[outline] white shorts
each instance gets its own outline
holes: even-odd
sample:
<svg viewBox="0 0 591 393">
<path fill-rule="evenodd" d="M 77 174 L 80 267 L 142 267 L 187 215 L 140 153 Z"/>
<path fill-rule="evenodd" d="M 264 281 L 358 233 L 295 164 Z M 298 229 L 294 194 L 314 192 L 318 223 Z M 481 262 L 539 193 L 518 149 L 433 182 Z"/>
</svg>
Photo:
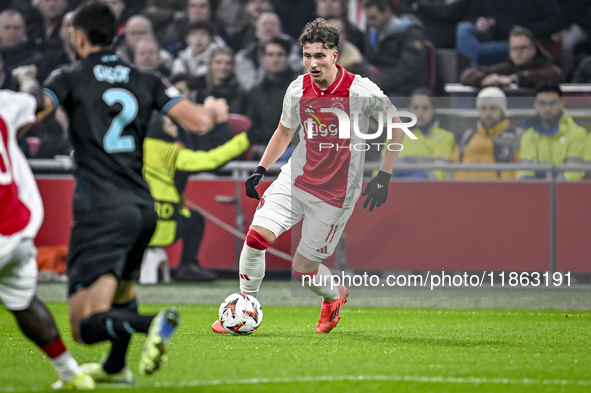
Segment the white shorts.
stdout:
<svg viewBox="0 0 591 393">
<path fill-rule="evenodd" d="M 15 311 L 25 310 L 29 305 L 34 296 L 37 280 L 37 264 L 36 257 L 37 253 L 32 239 L 24 239 L 20 243 L 13 251 L 6 255 L 0 257 L 0 301 L 8 310 Z"/>
<path fill-rule="evenodd" d="M 293 186 L 285 177 L 279 176 L 268 188 L 262 197 L 253 219 L 252 225 L 263 227 L 271 231 L 277 237 L 303 219 L 302 232 L 302 237 L 296 250 L 306 258 L 319 263 L 333 254 L 348 220 L 353 212 L 353 208 L 338 208 L 330 205 L 316 197 Z"/>
</svg>

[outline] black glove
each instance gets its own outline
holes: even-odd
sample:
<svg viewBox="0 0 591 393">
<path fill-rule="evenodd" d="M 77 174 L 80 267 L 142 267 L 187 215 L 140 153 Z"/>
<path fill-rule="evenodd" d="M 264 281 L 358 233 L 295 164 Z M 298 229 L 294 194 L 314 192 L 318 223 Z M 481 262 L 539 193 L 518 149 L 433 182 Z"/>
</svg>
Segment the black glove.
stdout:
<svg viewBox="0 0 591 393">
<path fill-rule="evenodd" d="M 262 181 L 267 171 L 264 167 L 258 166 L 250 177 L 245 181 L 246 193 L 247 196 L 258 200 L 260 199 L 258 192 L 257 193 L 256 188 Z"/>
<path fill-rule="evenodd" d="M 364 202 L 363 206 L 364 210 L 369 204 L 369 211 L 372 212 L 375 205 L 378 207 L 382 204 L 386 202 L 388 195 L 388 187 L 391 175 L 385 172 L 380 170 L 376 176 L 369 182 L 363 191 L 362 196 L 367 196 Z"/>
</svg>

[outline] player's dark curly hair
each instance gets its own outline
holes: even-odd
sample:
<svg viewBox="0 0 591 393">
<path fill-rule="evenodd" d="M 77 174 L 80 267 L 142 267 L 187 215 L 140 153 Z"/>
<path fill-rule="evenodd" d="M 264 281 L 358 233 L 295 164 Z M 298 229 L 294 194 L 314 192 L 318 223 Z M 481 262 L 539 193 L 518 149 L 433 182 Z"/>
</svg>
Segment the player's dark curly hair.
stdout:
<svg viewBox="0 0 591 393">
<path fill-rule="evenodd" d="M 339 49 L 340 45 L 340 39 L 338 30 L 334 27 L 328 24 L 324 18 L 318 18 L 311 22 L 307 23 L 304 31 L 299 39 L 299 43 L 302 48 L 305 44 L 312 43 L 322 43 L 324 49 Z"/>
<path fill-rule="evenodd" d="M 98 1 L 90 1 L 83 4 L 77 8 L 72 24 L 75 29 L 82 30 L 86 35 L 91 44 L 106 47 L 111 45 L 117 33 L 117 28 L 115 16 L 107 5 Z"/>
</svg>

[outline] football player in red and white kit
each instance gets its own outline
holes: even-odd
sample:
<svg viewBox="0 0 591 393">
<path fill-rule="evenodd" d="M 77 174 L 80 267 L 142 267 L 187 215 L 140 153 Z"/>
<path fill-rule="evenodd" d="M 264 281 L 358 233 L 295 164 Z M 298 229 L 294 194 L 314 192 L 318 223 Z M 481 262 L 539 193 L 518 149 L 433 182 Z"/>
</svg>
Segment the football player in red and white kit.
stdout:
<svg viewBox="0 0 591 393">
<path fill-rule="evenodd" d="M 328 333 L 337 325 L 342 305 L 347 301 L 348 291 L 344 286 L 334 286 L 331 271 L 321 262 L 333 253 L 361 192 L 363 176 L 364 148 L 356 145 L 366 140 L 353 131 L 348 139 L 339 138 L 339 121 L 336 114 L 320 110 L 324 108 L 336 108 L 348 114 L 358 113 L 356 120 L 362 135 L 367 133 L 370 116 L 377 118 L 393 107 L 390 101 L 372 81 L 349 72 L 337 64 L 339 40 L 339 31 L 319 18 L 307 25 L 299 40 L 303 50 L 303 59 L 308 71 L 291 83 L 286 92 L 280 122 L 264 153 L 256 170 L 246 182 L 246 195 L 259 200 L 259 195 L 255 188 L 259 185 L 267 171 L 286 150 L 296 129 L 301 125 L 299 133 L 300 141 L 288 163 L 282 167 L 278 177 L 265 192 L 255 214 L 241 254 L 239 266 L 241 291 L 256 296 L 265 273 L 265 250 L 284 232 L 303 219 L 302 234 L 293 262 L 293 276 L 312 291 L 324 299 L 316 331 L 320 333 Z M 372 210 L 386 201 L 389 181 L 398 155 L 398 149 L 386 149 L 378 175 L 371 180 L 363 192 L 367 197 L 364 204 Z M 387 144 L 401 144 L 404 138 L 404 131 L 395 127 Z M 225 332 L 219 320 L 211 326 L 216 333 Z M 396 116 L 392 121 L 400 123 L 400 119 Z"/>
<path fill-rule="evenodd" d="M 0 288 L 0 301 L 15 317 L 22 332 L 42 350 L 49 358 L 61 379 L 52 386 L 56 389 L 94 389 L 94 381 L 87 375 L 81 372 L 79 365 L 63 344 L 54 320 L 50 312 L 35 294 L 37 275 L 36 251 L 33 241 L 43 221 L 43 206 L 36 182 L 26 160 L 17 143 L 17 133 L 36 121 L 35 112 L 37 104 L 31 95 L 1 89 L 0 94 Z"/>
</svg>

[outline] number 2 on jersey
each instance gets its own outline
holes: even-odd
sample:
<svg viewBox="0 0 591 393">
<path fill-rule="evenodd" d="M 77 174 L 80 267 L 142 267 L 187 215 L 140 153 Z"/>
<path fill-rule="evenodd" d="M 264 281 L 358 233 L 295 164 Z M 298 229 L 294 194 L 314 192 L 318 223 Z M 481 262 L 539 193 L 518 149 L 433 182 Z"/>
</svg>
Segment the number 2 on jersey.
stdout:
<svg viewBox="0 0 591 393">
<path fill-rule="evenodd" d="M 129 135 L 123 136 L 121 135 L 125 127 L 131 123 L 137 115 L 138 111 L 138 104 L 137 100 L 133 94 L 127 90 L 120 88 L 112 88 L 105 91 L 102 97 L 105 103 L 112 106 L 118 103 L 122 105 L 122 109 L 120 113 L 114 117 L 103 139 L 104 150 L 108 153 L 118 153 L 135 151 L 135 141 L 133 136 Z"/>
</svg>

